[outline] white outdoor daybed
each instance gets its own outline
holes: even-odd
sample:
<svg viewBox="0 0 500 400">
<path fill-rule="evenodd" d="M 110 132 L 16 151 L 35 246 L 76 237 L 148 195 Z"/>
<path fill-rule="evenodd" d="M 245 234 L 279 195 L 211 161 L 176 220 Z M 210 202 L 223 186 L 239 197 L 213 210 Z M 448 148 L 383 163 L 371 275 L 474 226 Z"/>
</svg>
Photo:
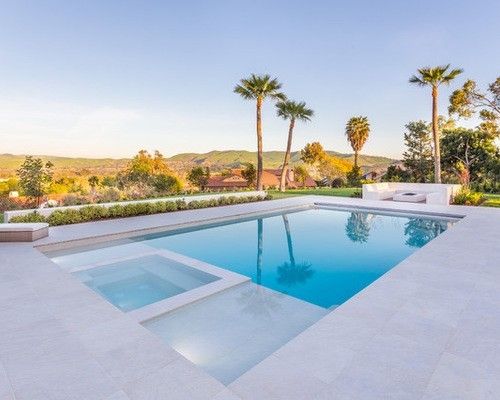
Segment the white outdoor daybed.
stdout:
<svg viewBox="0 0 500 400">
<path fill-rule="evenodd" d="M 461 185 L 451 184 L 404 183 L 405 182 L 381 182 L 383 183 L 363 184 L 362 195 L 363 199 L 372 200 L 387 200 L 411 202 L 424 202 L 428 204 L 441 205 L 449 205 L 462 186 Z"/>
</svg>

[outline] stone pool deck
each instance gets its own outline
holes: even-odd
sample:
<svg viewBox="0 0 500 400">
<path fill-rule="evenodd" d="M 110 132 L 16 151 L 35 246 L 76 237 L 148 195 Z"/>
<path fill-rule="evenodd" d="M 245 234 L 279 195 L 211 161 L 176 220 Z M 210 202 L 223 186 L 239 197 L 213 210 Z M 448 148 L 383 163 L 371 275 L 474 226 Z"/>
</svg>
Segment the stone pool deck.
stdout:
<svg viewBox="0 0 500 400">
<path fill-rule="evenodd" d="M 148 399 L 482 399 L 497 399 L 500 392 L 500 209 L 451 206 L 435 206 L 319 196 L 307 196 L 280 200 L 50 228 L 50 236 L 33 243 L 0 243 L 0 400 L 75 399 L 131 400 Z M 308 207 L 315 203 L 462 216 L 462 220 L 413 254 L 390 271 L 226 387 L 184 358 L 128 315 L 120 311 L 57 266 L 35 247 L 58 248 L 75 240 L 97 241 L 104 236 L 116 238 L 128 236 L 132 230 L 137 233 L 278 210 L 285 208 Z"/>
</svg>

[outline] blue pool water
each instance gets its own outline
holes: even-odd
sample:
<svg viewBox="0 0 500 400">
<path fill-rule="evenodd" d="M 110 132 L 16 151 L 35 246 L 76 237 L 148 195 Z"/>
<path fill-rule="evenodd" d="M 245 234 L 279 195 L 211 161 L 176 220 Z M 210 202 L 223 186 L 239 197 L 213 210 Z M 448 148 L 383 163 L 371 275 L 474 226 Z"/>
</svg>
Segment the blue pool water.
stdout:
<svg viewBox="0 0 500 400">
<path fill-rule="evenodd" d="M 213 281 L 215 277 L 169 259 L 167 249 L 250 277 L 252 281 L 241 284 L 145 322 L 144 326 L 157 335 L 175 350 L 223 383 L 229 384 L 327 314 L 330 309 L 340 305 L 453 224 L 455 220 L 406 215 L 385 215 L 380 213 L 316 208 L 284 213 L 166 233 L 154 234 L 74 249 L 53 252 L 47 255 L 64 269 L 69 271 L 122 310 L 129 311 Z"/>
<path fill-rule="evenodd" d="M 453 222 L 449 220 L 415 216 L 385 215 L 366 212 L 324 209 L 311 209 L 303 211 L 288 213 L 168 235 L 161 234 L 144 237 L 138 240 L 156 248 L 168 249 L 230 270 L 248 276 L 256 283 L 325 308 L 340 305 L 418 249 L 447 229 Z"/>
<path fill-rule="evenodd" d="M 176 295 L 219 279 L 218 277 L 209 274 L 187 266 L 179 264 L 160 256 L 150 255 L 108 264 L 93 268 L 85 269 L 74 273 L 81 281 L 119 308 L 124 311 L 130 311 L 144 306 Z"/>
</svg>

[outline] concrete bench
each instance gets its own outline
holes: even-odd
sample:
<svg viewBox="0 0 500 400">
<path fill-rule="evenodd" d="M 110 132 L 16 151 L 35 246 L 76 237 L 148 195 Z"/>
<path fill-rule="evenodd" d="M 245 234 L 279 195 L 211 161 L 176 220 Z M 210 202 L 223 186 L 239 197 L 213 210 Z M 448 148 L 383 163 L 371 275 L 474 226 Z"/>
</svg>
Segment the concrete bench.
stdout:
<svg viewBox="0 0 500 400">
<path fill-rule="evenodd" d="M 49 225 L 46 223 L 2 223 L 0 226 L 0 242 L 31 242 L 48 236 L 48 229 Z"/>
</svg>

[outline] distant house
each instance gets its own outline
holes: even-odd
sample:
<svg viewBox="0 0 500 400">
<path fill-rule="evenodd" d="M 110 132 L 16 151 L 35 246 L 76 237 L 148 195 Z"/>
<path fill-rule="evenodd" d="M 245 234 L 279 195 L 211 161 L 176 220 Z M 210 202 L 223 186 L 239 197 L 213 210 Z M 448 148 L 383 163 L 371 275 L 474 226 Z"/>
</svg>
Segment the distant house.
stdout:
<svg viewBox="0 0 500 400">
<path fill-rule="evenodd" d="M 212 176 L 209 178 L 205 188 L 211 190 L 239 189 L 248 187 L 248 183 L 246 179 L 245 179 L 239 174 L 234 172 L 230 175 L 220 175 Z"/>
<path fill-rule="evenodd" d="M 243 178 L 241 169 L 233 169 L 230 174 L 224 175 L 216 175 L 210 177 L 207 183 L 206 188 L 210 190 L 228 190 L 245 188 L 249 186 L 248 182 Z M 264 189 L 275 188 L 279 188 L 281 173 L 281 169 L 264 169 L 262 177 Z M 316 187 L 316 183 L 311 177 L 307 177 L 304 183 L 296 181 L 293 170 L 289 170 L 287 175 L 286 182 L 287 188 L 297 188 L 302 187 L 311 188 Z"/>
<path fill-rule="evenodd" d="M 386 173 L 388 168 L 388 166 L 376 166 L 362 174 L 361 178 L 365 180 L 372 180 L 370 181 L 380 182 Z M 400 161 L 396 161 L 389 165 L 398 167 L 404 170 L 405 169 L 404 164 Z"/>
</svg>

